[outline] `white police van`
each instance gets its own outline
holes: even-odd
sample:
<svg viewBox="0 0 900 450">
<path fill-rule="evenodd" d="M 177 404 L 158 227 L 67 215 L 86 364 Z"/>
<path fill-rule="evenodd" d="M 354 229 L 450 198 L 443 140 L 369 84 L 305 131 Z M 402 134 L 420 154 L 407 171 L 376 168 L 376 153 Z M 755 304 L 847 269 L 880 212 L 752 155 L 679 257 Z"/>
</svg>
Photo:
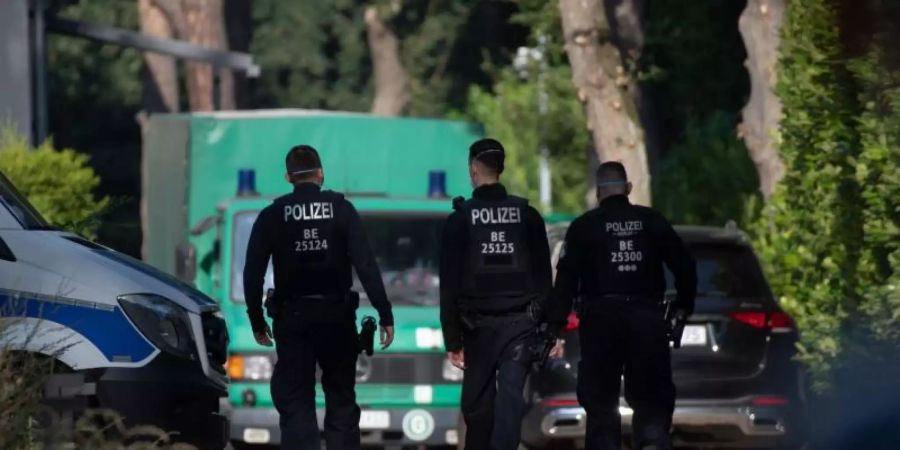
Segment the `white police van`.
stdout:
<svg viewBox="0 0 900 450">
<path fill-rule="evenodd" d="M 223 365 L 226 359 L 227 332 L 216 303 L 202 293 L 172 277 L 141 262 L 73 234 L 51 228 L 0 172 L 0 347 L 10 351 L 27 352 L 56 360 L 59 373 L 50 378 L 45 394 L 51 398 L 68 398 L 67 404 L 115 409 L 131 424 L 155 424 L 166 430 L 180 432 L 183 439 L 203 448 L 221 448 L 225 445 L 226 421 L 219 413 L 220 398 L 226 395 L 227 381 Z"/>
</svg>

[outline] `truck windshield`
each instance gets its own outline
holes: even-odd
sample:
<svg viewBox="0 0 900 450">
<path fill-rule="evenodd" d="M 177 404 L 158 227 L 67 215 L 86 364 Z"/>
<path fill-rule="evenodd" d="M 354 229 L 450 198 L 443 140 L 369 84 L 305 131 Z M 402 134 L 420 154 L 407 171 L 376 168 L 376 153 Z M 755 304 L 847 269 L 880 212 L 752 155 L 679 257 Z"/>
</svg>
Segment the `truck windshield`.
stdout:
<svg viewBox="0 0 900 450">
<path fill-rule="evenodd" d="M 24 196 L 20 194 L 10 181 L 0 172 L 0 203 L 13 214 L 25 229 L 45 229 L 49 228 L 47 223 L 27 200 Z"/>
<path fill-rule="evenodd" d="M 389 298 L 394 304 L 427 306 L 439 304 L 439 283 L 438 266 L 441 229 L 445 218 L 443 214 L 411 216 L 397 213 L 369 214 L 362 213 L 362 219 L 369 241 L 378 262 Z M 234 225 L 231 297 L 234 301 L 243 302 L 243 272 L 248 240 L 257 212 L 249 213 L 236 214 Z M 274 286 L 271 262 L 265 278 L 265 289 Z M 363 294 L 363 289 L 354 275 L 354 289 Z"/>
</svg>

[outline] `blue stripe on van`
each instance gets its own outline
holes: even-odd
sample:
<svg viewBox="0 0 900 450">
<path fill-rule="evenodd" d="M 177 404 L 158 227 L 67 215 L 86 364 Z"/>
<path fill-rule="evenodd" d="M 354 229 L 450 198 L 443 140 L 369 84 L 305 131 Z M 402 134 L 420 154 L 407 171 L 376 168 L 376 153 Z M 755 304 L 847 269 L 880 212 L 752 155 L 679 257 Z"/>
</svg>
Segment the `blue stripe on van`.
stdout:
<svg viewBox="0 0 900 450">
<path fill-rule="evenodd" d="M 95 308 L 89 304 L 62 299 L 56 300 L 28 293 L 16 293 L 0 290 L 0 317 L 22 317 L 39 318 L 58 323 L 84 336 L 97 347 L 108 360 L 118 362 L 136 362 L 144 359 L 153 353 L 155 349 L 130 322 L 118 306 L 104 308 L 105 304 Z"/>
</svg>

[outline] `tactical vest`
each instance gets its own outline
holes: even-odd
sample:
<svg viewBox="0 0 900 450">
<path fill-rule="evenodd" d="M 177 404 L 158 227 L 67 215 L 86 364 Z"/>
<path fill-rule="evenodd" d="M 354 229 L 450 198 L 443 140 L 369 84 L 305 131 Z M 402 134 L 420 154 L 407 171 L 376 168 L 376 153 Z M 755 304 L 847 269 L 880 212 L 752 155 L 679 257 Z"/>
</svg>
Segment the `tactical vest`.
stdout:
<svg viewBox="0 0 900 450">
<path fill-rule="evenodd" d="M 660 258 L 652 235 L 645 217 L 634 212 L 626 210 L 615 214 L 605 214 L 598 230 L 602 237 L 598 242 L 601 248 L 594 249 L 594 257 L 598 259 L 596 266 L 599 270 L 598 279 L 604 280 L 602 290 L 609 294 L 650 294 L 655 281 L 653 278 L 654 270 L 660 263 Z"/>
<path fill-rule="evenodd" d="M 320 192 L 300 195 L 288 195 L 276 201 L 277 208 L 280 219 L 276 239 L 278 246 L 275 253 L 277 259 L 275 264 L 282 263 L 291 268 L 291 276 L 296 277 L 298 281 L 294 285 L 301 289 L 293 295 L 307 295 L 340 294 L 338 287 L 342 271 L 348 264 L 346 237 L 338 230 L 337 209 L 344 200 L 343 195 L 325 190 Z"/>
<path fill-rule="evenodd" d="M 517 197 L 510 196 L 502 200 L 486 200 L 474 198 L 463 203 L 460 209 L 465 218 L 468 236 L 464 259 L 465 265 L 462 276 L 462 293 L 464 297 L 475 298 L 498 296 L 524 296 L 533 292 L 529 246 L 526 237 L 525 210 L 527 206 L 527 200 Z"/>
</svg>

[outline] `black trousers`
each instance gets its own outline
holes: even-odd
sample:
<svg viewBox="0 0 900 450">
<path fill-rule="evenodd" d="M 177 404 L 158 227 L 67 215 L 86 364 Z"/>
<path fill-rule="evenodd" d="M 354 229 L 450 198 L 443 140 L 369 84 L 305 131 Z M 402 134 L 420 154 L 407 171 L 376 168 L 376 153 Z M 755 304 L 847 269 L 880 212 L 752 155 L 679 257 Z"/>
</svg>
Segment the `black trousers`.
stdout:
<svg viewBox="0 0 900 450">
<path fill-rule="evenodd" d="M 634 412 L 632 423 L 635 450 L 654 444 L 660 449 L 670 449 L 669 437 L 675 398 L 675 389 L 672 379 L 670 352 L 666 324 L 661 310 L 657 306 L 611 301 L 605 301 L 601 304 L 594 304 L 582 315 L 580 333 L 582 357 L 579 366 L 577 392 L 579 401 L 587 413 L 586 450 L 619 450 L 621 446 L 621 419 L 619 411 L 620 384 L 624 373 L 625 399 Z"/>
<path fill-rule="evenodd" d="M 494 318 L 479 321 L 475 329 L 464 332 L 465 370 L 462 389 L 461 407 L 467 427 L 465 441 L 466 450 L 494 449 L 499 450 L 517 450 L 520 440 L 522 420 L 526 411 L 526 402 L 523 395 L 525 382 L 531 366 L 526 354 L 527 341 L 536 326 L 528 315 L 520 314 L 506 318 Z"/>
<path fill-rule="evenodd" d="M 316 414 L 315 391 L 317 362 L 322 371 L 321 381 L 325 396 L 326 410 L 324 422 L 324 434 L 327 450 L 360 449 L 360 432 L 359 428 L 360 412 L 355 395 L 355 370 L 358 353 L 357 332 L 352 315 L 345 320 L 327 323 L 318 323 L 300 319 L 301 313 L 284 312 L 275 319 L 273 332 L 276 343 L 277 360 L 271 382 L 271 391 L 274 404 L 280 415 L 281 449 L 321 449 L 321 443 Z"/>
</svg>

